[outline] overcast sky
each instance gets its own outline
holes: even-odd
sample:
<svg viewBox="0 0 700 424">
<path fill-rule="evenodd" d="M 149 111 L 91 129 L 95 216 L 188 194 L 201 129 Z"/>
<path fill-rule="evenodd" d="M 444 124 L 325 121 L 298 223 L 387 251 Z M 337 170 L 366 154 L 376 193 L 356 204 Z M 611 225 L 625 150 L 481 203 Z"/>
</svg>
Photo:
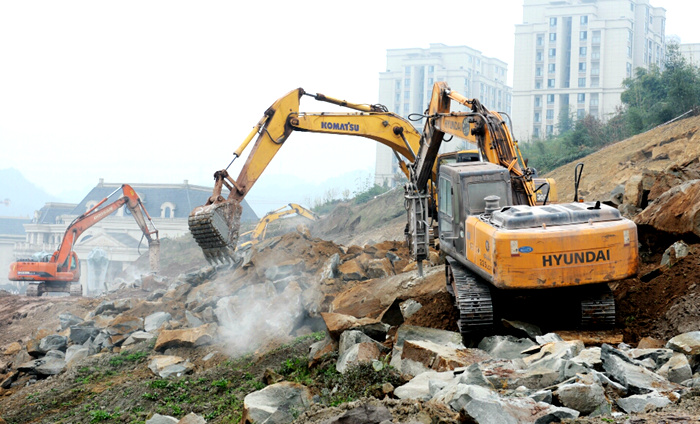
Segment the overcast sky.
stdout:
<svg viewBox="0 0 700 424">
<path fill-rule="evenodd" d="M 414 47 L 427 48 L 429 44 L 466 45 L 509 63 L 509 81 L 512 77 L 514 25 L 522 20 L 522 1 L 292 1 L 56 1 L 0 1 L 0 169 L 16 167 L 32 182 L 57 196 L 86 192 L 102 178 L 114 183 L 179 182 L 186 179 L 194 184 L 211 185 L 213 172 L 228 165 L 231 154 L 274 100 L 296 87 L 360 103 L 377 103 L 379 73 L 386 68 L 386 49 Z M 294 133 L 266 171 L 267 175 L 290 174 L 313 182 L 358 169 L 374 171 L 375 142 L 356 138 Z M 700 42 L 700 33 L 697 29 L 698 3 L 678 0 L 654 0 L 652 5 L 667 8 L 667 35 L 680 35 L 682 42 Z M 327 105 L 305 97 L 300 108 L 309 112 L 334 110 Z"/>
</svg>

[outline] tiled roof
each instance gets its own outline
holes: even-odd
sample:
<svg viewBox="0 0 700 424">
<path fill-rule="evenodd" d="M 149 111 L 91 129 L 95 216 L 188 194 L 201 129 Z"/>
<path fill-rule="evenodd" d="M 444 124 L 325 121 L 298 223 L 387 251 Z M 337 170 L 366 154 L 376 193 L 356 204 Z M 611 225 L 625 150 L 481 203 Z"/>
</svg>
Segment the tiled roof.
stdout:
<svg viewBox="0 0 700 424">
<path fill-rule="evenodd" d="M 31 220 L 32 223 L 45 224 L 56 224 L 56 218 L 61 215 L 69 214 L 75 209 L 76 205 L 68 203 L 46 203 L 37 213 L 36 219 Z"/>
</svg>

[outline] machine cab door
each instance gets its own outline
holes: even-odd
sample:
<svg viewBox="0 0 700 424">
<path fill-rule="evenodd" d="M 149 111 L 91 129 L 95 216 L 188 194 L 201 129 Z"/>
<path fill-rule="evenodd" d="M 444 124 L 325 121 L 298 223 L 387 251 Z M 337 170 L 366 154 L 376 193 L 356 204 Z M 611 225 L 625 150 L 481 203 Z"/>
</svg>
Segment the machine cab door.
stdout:
<svg viewBox="0 0 700 424">
<path fill-rule="evenodd" d="M 439 226 L 440 242 L 442 246 L 455 250 L 460 253 L 464 254 L 464 231 L 459 207 L 460 203 L 460 189 L 459 178 L 455 181 L 451 179 L 449 174 L 441 174 L 439 178 L 438 195 L 438 208 Z"/>
</svg>

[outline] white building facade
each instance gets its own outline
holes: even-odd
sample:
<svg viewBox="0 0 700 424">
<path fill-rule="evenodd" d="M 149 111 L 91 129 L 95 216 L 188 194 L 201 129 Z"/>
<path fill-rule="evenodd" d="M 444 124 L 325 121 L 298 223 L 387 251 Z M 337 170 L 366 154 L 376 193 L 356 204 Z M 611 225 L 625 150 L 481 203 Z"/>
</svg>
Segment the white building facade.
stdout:
<svg viewBox="0 0 700 424">
<path fill-rule="evenodd" d="M 665 9 L 652 6 L 648 0 L 525 0 L 523 7 L 523 23 L 516 25 L 513 92 L 513 124 L 516 138 L 525 141 L 555 134 L 561 113 L 582 117 L 588 114 L 604 120 L 610 117 L 621 103 L 622 83 L 624 79 L 633 76 L 636 68 L 647 68 L 652 65 L 663 66 L 665 58 Z"/>
<path fill-rule="evenodd" d="M 688 43 L 684 44 L 679 44 L 679 50 L 681 55 L 690 63 L 697 67 L 700 67 L 700 43 Z"/>
<path fill-rule="evenodd" d="M 500 111 L 510 114 L 511 106 L 511 89 L 507 84 L 507 63 L 501 60 L 485 56 L 479 51 L 466 46 L 447 46 L 443 44 L 430 44 L 429 48 L 387 49 L 387 70 L 380 73 L 379 86 L 379 103 L 387 106 L 389 110 L 406 118 L 411 114 L 423 114 L 430 100 L 434 81 L 445 81 L 454 90 L 470 98 L 478 98 L 489 110 Z M 375 184 L 394 186 L 399 172 L 398 162 L 392 150 L 378 143 L 376 157 Z M 414 126 L 422 132 L 423 120 L 414 121 Z M 467 110 L 463 107 L 454 107 L 453 110 Z"/>
</svg>

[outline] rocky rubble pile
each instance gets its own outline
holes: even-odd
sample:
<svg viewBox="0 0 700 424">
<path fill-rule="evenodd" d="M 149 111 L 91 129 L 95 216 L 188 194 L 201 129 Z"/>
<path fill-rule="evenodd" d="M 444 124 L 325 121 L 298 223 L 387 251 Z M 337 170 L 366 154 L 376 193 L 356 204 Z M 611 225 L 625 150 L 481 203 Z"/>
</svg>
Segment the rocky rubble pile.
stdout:
<svg viewBox="0 0 700 424">
<path fill-rule="evenodd" d="M 477 348 L 465 348 L 458 333 L 403 324 L 388 343 L 384 339 L 390 326 L 375 320 L 329 315 L 324 315 L 329 331 L 329 338 L 312 346 L 309 358 L 312 364 L 335 349 L 338 355 L 336 369 L 343 374 L 353 365 L 369 363 L 378 370 L 385 366 L 387 354 L 391 351 L 391 364 L 402 373 L 407 383 L 398 387 L 382 386 L 384 403 L 378 406 L 371 402 L 359 403 L 355 409 L 331 417 L 321 409 L 310 408 L 298 422 L 309 423 L 343 423 L 352 415 L 355 422 L 372 423 L 393 422 L 389 399 L 441 405 L 454 413 L 453 419 L 479 423 L 551 423 L 582 416 L 599 417 L 616 417 L 661 409 L 688 396 L 696 396 L 700 387 L 700 331 L 682 334 L 669 340 L 663 348 L 632 348 L 628 345 L 587 347 L 579 340 L 563 340 L 555 333 L 520 340 L 512 336 L 492 336 L 483 339 Z M 282 381 L 245 397 L 246 422 L 291 423 L 280 411 L 307 410 L 312 402 L 310 390 L 297 384 Z"/>
</svg>

